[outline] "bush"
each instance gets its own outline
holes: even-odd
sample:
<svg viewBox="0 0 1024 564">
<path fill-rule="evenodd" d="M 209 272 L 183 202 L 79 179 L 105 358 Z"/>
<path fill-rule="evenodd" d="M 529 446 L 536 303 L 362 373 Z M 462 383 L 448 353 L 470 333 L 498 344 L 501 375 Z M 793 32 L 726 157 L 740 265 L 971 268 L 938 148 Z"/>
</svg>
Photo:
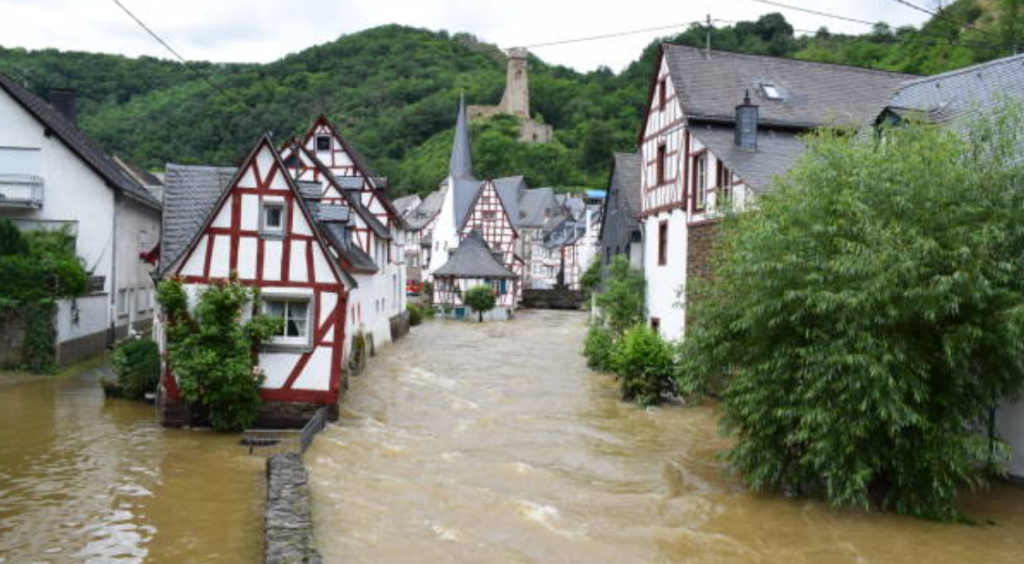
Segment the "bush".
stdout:
<svg viewBox="0 0 1024 564">
<path fill-rule="evenodd" d="M 424 314 L 423 308 L 417 304 L 409 303 L 407 305 L 407 310 L 409 314 L 410 326 L 417 326 L 421 324 L 423 320 Z"/>
<path fill-rule="evenodd" d="M 210 422 L 214 429 L 222 431 L 240 431 L 255 423 L 261 403 L 259 392 L 264 375 L 258 370 L 258 346 L 281 331 L 283 320 L 257 314 L 243 323 L 243 310 L 258 300 L 257 290 L 240 285 L 233 277 L 229 282 L 211 285 L 201 292 L 194 310 L 189 311 L 187 295 L 181 282 L 177 280 L 163 281 L 158 286 L 158 299 L 167 322 L 168 355 L 179 389 L 186 401 L 203 405 L 209 410 Z"/>
<path fill-rule="evenodd" d="M 693 313 L 682 352 L 681 387 L 695 389 L 707 384 L 709 376 L 726 375 L 721 405 L 724 427 L 736 440 L 726 459 L 753 491 L 788 491 L 825 498 L 835 506 L 880 507 L 941 520 L 960 519 L 956 503 L 959 490 L 984 483 L 984 470 L 998 467 L 1007 451 L 1002 443 L 979 430 L 1002 399 L 1015 397 L 1024 385 L 1024 197 L 1024 165 L 1018 157 L 1023 122 L 1017 109 L 1007 109 L 976 123 L 945 129 L 919 123 L 882 131 L 883 141 L 826 131 L 808 139 L 808 150 L 787 179 L 757 201 L 757 209 L 730 218 L 722 225 L 714 283 L 692 286 L 686 303 Z"/>
<path fill-rule="evenodd" d="M 609 331 L 598 323 L 592 323 L 589 328 L 585 341 L 583 353 L 587 360 L 587 366 L 591 369 L 597 371 L 607 372 L 612 370 L 611 359 L 614 345 L 614 341 Z"/>
<path fill-rule="evenodd" d="M 135 339 L 123 343 L 116 348 L 112 356 L 112 363 L 117 379 L 114 383 L 104 383 L 104 389 L 110 394 L 137 401 L 144 400 L 147 393 L 155 392 L 159 383 L 160 373 L 160 357 L 157 343 L 149 339 Z"/>
<path fill-rule="evenodd" d="M 610 363 L 619 379 L 623 397 L 642 406 L 647 406 L 659 403 L 669 394 L 674 391 L 674 367 L 672 347 L 646 325 L 638 324 L 626 331 L 615 345 L 611 354 Z"/>
<path fill-rule="evenodd" d="M 591 295 L 597 290 L 601 282 L 602 272 L 602 263 L 599 255 L 593 259 L 588 267 L 584 272 L 580 279 L 580 286 L 585 300 L 588 300 Z"/>
<path fill-rule="evenodd" d="M 644 321 L 644 291 L 645 285 L 643 274 L 638 270 L 633 268 L 624 256 L 619 255 L 614 258 L 609 268 L 608 278 L 604 290 L 596 298 L 596 303 L 601 313 L 601 318 L 615 338 L 631 327 Z"/>
<path fill-rule="evenodd" d="M 468 289 L 464 292 L 463 299 L 464 303 L 478 313 L 479 321 L 483 322 L 483 314 L 493 309 L 497 303 L 492 288 L 488 285 L 480 285 Z"/>
</svg>

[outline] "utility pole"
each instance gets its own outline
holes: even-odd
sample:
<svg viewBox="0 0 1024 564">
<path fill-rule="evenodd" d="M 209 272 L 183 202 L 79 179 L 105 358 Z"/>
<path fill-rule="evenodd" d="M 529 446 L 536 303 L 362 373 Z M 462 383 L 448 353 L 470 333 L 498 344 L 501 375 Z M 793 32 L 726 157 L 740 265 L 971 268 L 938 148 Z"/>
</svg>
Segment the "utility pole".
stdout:
<svg viewBox="0 0 1024 564">
<path fill-rule="evenodd" d="M 709 60 L 711 57 L 712 28 L 712 22 L 711 15 L 707 13 L 706 20 L 706 56 Z"/>
</svg>

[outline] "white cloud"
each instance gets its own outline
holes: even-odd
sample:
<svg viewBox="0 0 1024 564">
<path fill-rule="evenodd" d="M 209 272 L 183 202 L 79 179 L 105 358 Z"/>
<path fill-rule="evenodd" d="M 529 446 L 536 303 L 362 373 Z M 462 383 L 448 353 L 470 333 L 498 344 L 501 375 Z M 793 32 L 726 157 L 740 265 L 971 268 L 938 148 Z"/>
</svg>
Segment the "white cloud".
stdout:
<svg viewBox="0 0 1024 564">
<path fill-rule="evenodd" d="M 361 29 L 391 23 L 468 32 L 503 47 L 541 43 L 702 20 L 707 14 L 722 20 L 749 20 L 772 11 L 781 11 L 797 29 L 816 29 L 824 25 L 835 31 L 866 32 L 866 26 L 775 8 L 750 0 L 636 0 L 602 3 L 584 0 L 526 0 L 508 1 L 470 0 L 293 0 L 289 2 L 262 0 L 120 0 L 188 59 L 265 62 Z M 6 47 L 55 48 L 165 57 L 169 54 L 132 21 L 110 0 L 33 0 L 0 0 L 0 44 Z M 651 40 L 670 31 L 534 49 L 543 60 L 587 71 L 604 64 L 618 70 L 634 59 Z M 896 25 L 919 24 L 926 16 L 888 0 L 784 0 L 791 4 L 871 21 L 884 20 Z"/>
</svg>

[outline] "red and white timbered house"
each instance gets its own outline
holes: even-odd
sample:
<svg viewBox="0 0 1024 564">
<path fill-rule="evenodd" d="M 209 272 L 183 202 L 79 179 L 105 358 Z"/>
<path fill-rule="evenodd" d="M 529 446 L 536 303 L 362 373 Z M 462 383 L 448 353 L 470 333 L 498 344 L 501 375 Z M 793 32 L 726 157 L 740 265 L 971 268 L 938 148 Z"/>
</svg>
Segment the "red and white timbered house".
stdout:
<svg viewBox="0 0 1024 564">
<path fill-rule="evenodd" d="M 392 342 L 392 322 L 401 327 L 405 325 L 406 297 L 405 293 L 406 277 L 403 245 L 405 223 L 386 196 L 386 180 L 372 174 L 365 159 L 354 146 L 342 137 L 324 115 L 320 115 L 303 137 L 298 147 L 290 143 L 282 150 L 296 180 L 320 184 L 320 205 L 347 205 L 351 211 L 347 232 L 359 249 L 339 257 L 356 279 L 358 286 L 351 293 L 347 312 L 353 337 L 357 332 L 367 336 L 376 344 Z M 373 264 L 366 264 L 366 256 Z"/>
<path fill-rule="evenodd" d="M 800 135 L 818 126 L 858 125 L 873 118 L 875 113 L 906 75 L 829 64 L 707 50 L 665 43 L 658 55 L 649 90 L 646 113 L 638 138 L 641 159 L 640 182 L 646 288 L 646 307 L 650 322 L 665 338 L 680 339 L 685 331 L 685 288 L 688 277 L 710 276 L 708 257 L 713 248 L 715 226 L 726 207 L 748 205 L 754 195 L 770 188 L 774 177 L 784 174 L 804 150 Z"/>
<path fill-rule="evenodd" d="M 343 386 L 344 348 L 349 297 L 356 284 L 334 256 L 297 183 L 291 177 L 268 135 L 262 136 L 237 170 L 168 165 L 160 276 L 182 280 L 193 299 L 206 287 L 235 275 L 242 284 L 260 288 L 259 311 L 285 319 L 283 331 L 259 351 L 259 367 L 266 378 L 260 393 L 265 402 L 260 424 L 280 426 L 302 424 L 319 406 L 336 406 Z M 169 425 L 190 424 L 188 411 L 179 394 L 172 369 L 166 365 L 160 388 L 162 420 Z M 162 341 L 162 326 L 155 332 Z"/>
</svg>

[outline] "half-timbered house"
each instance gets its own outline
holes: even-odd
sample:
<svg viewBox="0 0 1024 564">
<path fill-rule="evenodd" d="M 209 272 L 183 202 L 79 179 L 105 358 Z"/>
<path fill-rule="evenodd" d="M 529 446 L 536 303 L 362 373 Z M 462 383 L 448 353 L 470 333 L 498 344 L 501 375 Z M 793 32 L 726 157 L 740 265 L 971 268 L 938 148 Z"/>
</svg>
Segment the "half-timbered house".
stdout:
<svg viewBox="0 0 1024 564">
<path fill-rule="evenodd" d="M 353 337 L 360 333 L 368 339 L 371 346 L 390 342 L 407 330 L 405 253 L 402 242 L 405 237 L 405 222 L 386 196 L 387 180 L 372 173 L 366 160 L 354 145 L 341 136 L 325 116 L 320 115 L 298 143 L 287 143 L 283 150 L 283 155 L 294 178 L 314 192 L 320 189 L 319 204 L 325 206 L 344 205 L 351 213 L 342 242 L 351 239 L 353 245 L 339 243 L 335 249 L 352 256 L 340 256 L 359 284 L 351 293 L 347 312 Z"/>
<path fill-rule="evenodd" d="M 687 278 L 709 276 L 708 256 L 713 247 L 715 226 L 726 205 L 744 206 L 744 201 L 771 187 L 773 177 L 785 173 L 805 148 L 799 136 L 818 126 L 855 126 L 870 120 L 906 75 L 831 64 L 707 50 L 665 43 L 659 52 L 649 90 L 646 112 L 638 138 L 642 162 L 640 184 L 646 287 L 646 307 L 650 322 L 665 338 L 678 339 L 685 330 L 685 289 Z"/>
<path fill-rule="evenodd" d="M 285 319 L 282 332 L 258 351 L 258 365 L 265 377 L 260 394 L 264 402 L 259 424 L 275 426 L 301 425 L 322 405 L 334 409 L 342 389 L 350 294 L 358 285 L 331 249 L 325 233 L 327 225 L 346 218 L 349 210 L 344 202 L 322 204 L 313 210 L 304 190 L 291 175 L 267 134 L 260 138 L 237 169 L 211 167 L 168 165 L 166 172 L 165 199 L 159 277 L 181 279 L 194 299 L 204 287 L 235 276 L 242 284 L 260 288 L 259 311 Z M 162 423 L 173 426 L 193 424 L 192 413 L 179 394 L 172 366 L 165 362 L 158 395 Z M 163 350 L 167 351 L 161 319 L 154 332 Z"/>
<path fill-rule="evenodd" d="M 473 228 L 465 237 L 446 262 L 434 272 L 434 302 L 442 306 L 444 314 L 456 319 L 468 319 L 473 311 L 463 303 L 463 293 L 471 288 L 482 285 L 490 287 L 495 296 L 496 308 L 482 314 L 484 320 L 507 320 L 512 316 L 517 302 L 514 287 L 517 275 L 504 266 L 503 252 L 489 247 L 480 231 Z"/>
</svg>

